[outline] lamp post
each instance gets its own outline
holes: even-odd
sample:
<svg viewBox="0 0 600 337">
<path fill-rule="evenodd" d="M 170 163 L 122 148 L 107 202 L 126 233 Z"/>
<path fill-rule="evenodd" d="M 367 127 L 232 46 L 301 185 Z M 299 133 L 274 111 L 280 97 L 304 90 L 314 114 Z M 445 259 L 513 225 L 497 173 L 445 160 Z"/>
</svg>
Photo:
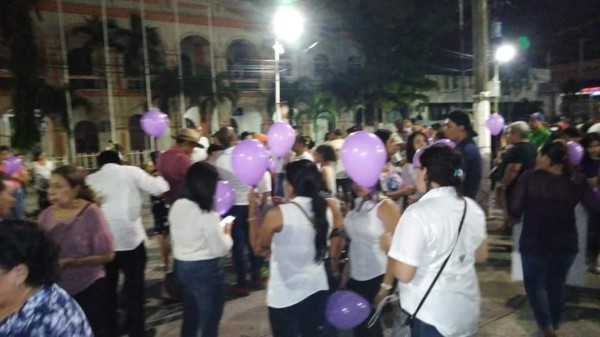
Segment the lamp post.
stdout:
<svg viewBox="0 0 600 337">
<path fill-rule="evenodd" d="M 281 105 L 280 78 L 280 69 L 279 65 L 280 55 L 284 53 L 284 49 L 281 41 L 290 42 L 296 41 L 302 35 L 304 20 L 299 11 L 290 6 L 281 6 L 276 12 L 274 16 L 273 25 L 274 32 L 276 37 L 275 42 L 273 47 L 274 51 L 275 71 L 275 99 L 276 111 L 273 117 L 274 122 L 283 120 Z"/>
<path fill-rule="evenodd" d="M 499 113 L 499 101 L 501 94 L 501 84 L 499 72 L 499 68 L 500 64 L 510 62 L 516 55 L 516 48 L 509 44 L 500 45 L 496 50 L 494 57 L 495 61 L 493 82 L 494 84 L 494 88 L 496 92 L 494 102 L 494 112 Z"/>
</svg>

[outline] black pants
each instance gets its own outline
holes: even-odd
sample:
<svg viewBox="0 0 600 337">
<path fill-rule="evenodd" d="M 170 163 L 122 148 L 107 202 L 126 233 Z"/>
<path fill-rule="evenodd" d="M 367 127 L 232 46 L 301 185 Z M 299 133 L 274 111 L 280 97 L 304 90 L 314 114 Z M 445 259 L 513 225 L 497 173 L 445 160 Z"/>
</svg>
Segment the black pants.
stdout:
<svg viewBox="0 0 600 337">
<path fill-rule="evenodd" d="M 347 289 L 356 293 L 362 296 L 369 301 L 372 305 L 375 298 L 380 289 L 383 279 L 383 275 L 381 275 L 366 281 L 358 281 L 351 278 L 347 283 Z M 368 328 L 368 323 L 375 311 L 372 307 L 371 315 L 363 322 L 354 329 L 354 335 L 364 337 L 382 337 L 383 335 L 379 322 L 377 322 L 370 328 Z"/>
<path fill-rule="evenodd" d="M 95 337 L 106 337 L 107 333 L 106 328 L 107 324 L 106 307 L 106 278 L 100 278 L 87 288 L 84 290 L 72 296 L 82 309 L 85 314 Z"/>
<path fill-rule="evenodd" d="M 268 308 L 270 323 L 273 337 L 324 337 L 323 325 L 325 312 L 325 308 L 328 295 L 328 291 L 320 291 L 289 307 L 281 308 Z"/>
<path fill-rule="evenodd" d="M 127 315 L 127 332 L 130 337 L 140 337 L 145 336 L 145 317 L 144 306 L 145 302 L 144 289 L 144 274 L 146 262 L 146 250 L 143 242 L 132 251 L 116 251 L 114 260 L 106 265 L 108 296 L 107 295 L 108 325 L 109 337 L 114 337 L 118 336 L 118 322 L 117 318 L 118 302 L 118 286 L 119 272 L 123 272 L 124 276 L 124 281 L 122 293 L 125 298 L 125 307 Z"/>
<path fill-rule="evenodd" d="M 38 209 L 41 211 L 45 209 L 51 205 L 48 199 L 47 191 L 39 190 L 37 190 L 38 198 Z"/>
</svg>

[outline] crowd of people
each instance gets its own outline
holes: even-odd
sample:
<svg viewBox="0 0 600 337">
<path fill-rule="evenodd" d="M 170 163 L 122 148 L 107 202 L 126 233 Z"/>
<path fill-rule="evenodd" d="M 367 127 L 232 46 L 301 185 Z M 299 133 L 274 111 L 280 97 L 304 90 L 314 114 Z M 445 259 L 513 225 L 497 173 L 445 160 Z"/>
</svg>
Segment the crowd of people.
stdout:
<svg viewBox="0 0 600 337">
<path fill-rule="evenodd" d="M 320 145 L 298 133 L 288 155 L 276 160 L 272 172 L 266 171 L 257 186 L 247 186 L 237 177 L 232 166 L 233 149 L 240 140 L 255 139 L 268 147 L 267 136 L 223 127 L 211 137 L 203 137 L 200 129 L 179 129 L 173 146 L 162 153 L 153 153 L 152 162 L 142 168 L 126 165 L 120 152 L 109 147 L 98 155 L 98 169 L 92 173 L 73 166 L 56 167 L 40 152 L 30 167 L 0 177 L 0 336 L 117 336 L 123 332 L 135 337 L 145 336 L 145 299 L 146 233 L 142 220 L 142 206 L 147 194 L 151 195 L 154 224 L 165 269 L 165 284 L 170 295 L 184 304 L 181 336 L 217 337 L 226 296 L 247 297 L 251 291 L 265 288 L 269 319 L 274 336 L 336 336 L 338 332 L 325 318 L 326 299 L 335 291 L 345 288 L 363 296 L 375 308 L 388 295 L 398 291 L 402 310 L 411 315 L 418 311 L 412 322 L 412 337 L 470 336 L 476 333 L 481 301 L 475 264 L 487 260 L 488 251 L 485 213 L 475 200 L 482 183 L 482 158 L 474 138 L 478 136 L 467 112 L 456 110 L 449 113 L 445 121 L 427 127 L 408 119 L 396 122 L 396 130 L 379 129 L 374 132 L 386 149 L 387 161 L 373 190 L 356 184 L 345 170 L 341 157 L 345 136 L 361 128 L 331 131 Z M 553 132 L 545 127 L 543 113 L 534 113 L 529 120 L 510 123 L 497 143 L 492 178 L 497 201 L 515 238 L 514 279 L 522 279 L 542 337 L 556 336 L 561 322 L 567 280 L 583 254 L 584 269 L 588 255 L 592 272 L 600 272 L 600 257 L 597 261 L 598 237 L 600 133 L 569 126 Z M 235 203 L 223 217 L 214 211 L 217 181 L 225 180 L 235 189 Z M 31 182 L 37 192 L 39 213 L 36 223 L 25 221 L 25 186 Z M 581 164 L 570 163 L 566 142 L 580 141 L 586 152 Z M 368 327 L 367 320 L 354 328 L 354 336 L 379 337 L 384 335 L 379 323 Z M 237 282 L 226 287 L 222 259 L 231 253 Z M 126 313 L 126 325 L 119 326 L 117 316 L 119 305 Z M 0 162 L 12 154 L 9 148 L 1 147 Z M 434 144 L 443 139 L 456 145 Z M 119 275 L 124 275 L 120 292 Z"/>
</svg>

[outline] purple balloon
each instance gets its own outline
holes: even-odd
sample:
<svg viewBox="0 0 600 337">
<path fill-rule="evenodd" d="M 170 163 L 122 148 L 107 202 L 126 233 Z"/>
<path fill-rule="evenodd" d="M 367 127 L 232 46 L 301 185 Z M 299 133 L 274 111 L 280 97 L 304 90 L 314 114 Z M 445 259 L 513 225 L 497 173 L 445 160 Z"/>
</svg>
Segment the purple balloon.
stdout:
<svg viewBox="0 0 600 337">
<path fill-rule="evenodd" d="M 366 188 L 370 188 L 376 185 L 382 172 L 387 159 L 386 149 L 383 143 L 378 137 L 371 133 L 364 131 L 359 131 L 351 134 L 346 138 L 342 147 L 341 152 L 342 162 L 349 176 L 359 185 Z"/>
<path fill-rule="evenodd" d="M 494 113 L 490 115 L 486 121 L 486 125 L 492 134 L 492 135 L 496 136 L 500 134 L 502 131 L 505 123 L 504 119 L 501 115 L 497 113 Z"/>
<path fill-rule="evenodd" d="M 329 322 L 336 328 L 344 330 L 351 329 L 357 326 L 367 319 L 371 311 L 371 305 L 365 298 L 351 291 L 337 291 L 329 297 L 326 307 L 326 316 Z"/>
<path fill-rule="evenodd" d="M 222 216 L 228 212 L 230 208 L 234 205 L 235 201 L 235 192 L 233 188 L 229 182 L 225 181 L 218 181 L 217 184 L 214 197 L 214 208 L 216 212 Z"/>
<path fill-rule="evenodd" d="M 248 139 L 237 144 L 234 148 L 232 154 L 232 166 L 235 173 L 240 180 L 250 186 L 256 186 L 267 170 L 269 166 L 269 155 L 267 151 L 260 141 L 253 139 Z"/>
<path fill-rule="evenodd" d="M 169 123 L 168 116 L 159 110 L 155 108 L 151 108 L 149 111 L 145 112 L 140 121 L 141 126 L 145 133 L 150 136 L 156 138 L 162 136 L 166 131 L 168 127 Z"/>
<path fill-rule="evenodd" d="M 267 133 L 267 142 L 271 150 L 276 156 L 280 158 L 286 155 L 291 149 L 295 141 L 296 136 L 295 131 L 288 123 L 284 122 L 276 122 L 272 124 Z"/>
<path fill-rule="evenodd" d="M 455 148 L 456 146 L 456 144 L 450 140 L 448 139 L 441 139 L 437 141 L 433 144 L 439 144 L 449 146 L 451 148 Z"/>
<path fill-rule="evenodd" d="M 412 163 L 414 168 L 422 167 L 421 166 L 420 157 L 424 151 L 426 149 L 424 148 L 419 148 L 415 153 L 413 157 Z"/>
<path fill-rule="evenodd" d="M 13 156 L 11 156 L 9 157 L 3 161 L 3 170 L 5 174 L 10 175 L 18 171 L 22 168 L 22 163 L 20 158 Z"/>
<path fill-rule="evenodd" d="M 585 151 L 582 146 L 578 143 L 573 141 L 569 141 L 567 144 L 568 152 L 568 157 L 572 165 L 579 165 L 581 162 L 584 156 Z"/>
</svg>

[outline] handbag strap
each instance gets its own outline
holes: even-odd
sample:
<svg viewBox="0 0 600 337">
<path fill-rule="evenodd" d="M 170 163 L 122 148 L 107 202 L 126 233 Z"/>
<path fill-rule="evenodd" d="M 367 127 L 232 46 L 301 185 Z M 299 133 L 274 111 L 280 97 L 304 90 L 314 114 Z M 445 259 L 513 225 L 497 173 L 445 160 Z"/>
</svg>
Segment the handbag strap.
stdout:
<svg viewBox="0 0 600 337">
<path fill-rule="evenodd" d="M 314 218 L 310 217 L 308 213 L 304 210 L 304 208 L 297 203 L 292 201 L 290 201 L 289 204 L 293 204 L 294 205 L 298 208 L 309 221 L 313 226 L 313 227 L 315 226 L 315 222 Z"/>
<path fill-rule="evenodd" d="M 444 261 L 438 272 L 425 294 L 421 300 L 414 313 L 407 318 L 409 325 L 411 325 L 414 318 L 417 314 L 423 305 L 426 299 L 439 278 L 455 249 L 458 242 L 459 238 L 464 222 L 466 214 L 467 208 L 467 203 L 466 199 L 463 199 L 464 203 L 464 208 L 461 220 L 458 231 L 457 238 L 451 251 Z"/>
</svg>

